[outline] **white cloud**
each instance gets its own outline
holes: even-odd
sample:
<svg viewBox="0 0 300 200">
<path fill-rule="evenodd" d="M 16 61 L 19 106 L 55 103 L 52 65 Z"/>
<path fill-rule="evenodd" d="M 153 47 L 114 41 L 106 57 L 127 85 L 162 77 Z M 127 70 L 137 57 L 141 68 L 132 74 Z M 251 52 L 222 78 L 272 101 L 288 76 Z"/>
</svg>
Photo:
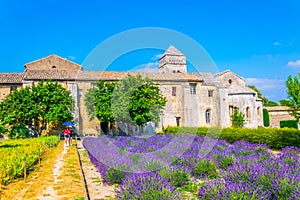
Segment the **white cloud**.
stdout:
<svg viewBox="0 0 300 200">
<path fill-rule="evenodd" d="M 282 44 L 279 42 L 274 42 L 273 45 L 276 46 L 280 46 Z"/>
<path fill-rule="evenodd" d="M 158 60 L 164 55 L 162 54 L 157 54 L 153 56 L 151 60 Z"/>
<path fill-rule="evenodd" d="M 76 57 L 74 56 L 68 56 L 68 59 L 72 60 L 76 60 Z"/>
<path fill-rule="evenodd" d="M 159 63 L 157 62 L 152 62 L 144 64 L 143 64 L 136 67 L 129 71 L 136 72 L 141 72 L 154 73 L 158 73 L 158 69 Z"/>
<path fill-rule="evenodd" d="M 300 67 L 300 60 L 295 60 L 297 61 L 289 61 L 287 64 L 288 67 Z"/>
<path fill-rule="evenodd" d="M 248 85 L 252 85 L 256 86 L 259 90 L 275 90 L 286 87 L 285 86 L 285 82 L 283 80 L 275 79 L 268 79 L 250 78 L 245 78 L 247 86 Z"/>
</svg>

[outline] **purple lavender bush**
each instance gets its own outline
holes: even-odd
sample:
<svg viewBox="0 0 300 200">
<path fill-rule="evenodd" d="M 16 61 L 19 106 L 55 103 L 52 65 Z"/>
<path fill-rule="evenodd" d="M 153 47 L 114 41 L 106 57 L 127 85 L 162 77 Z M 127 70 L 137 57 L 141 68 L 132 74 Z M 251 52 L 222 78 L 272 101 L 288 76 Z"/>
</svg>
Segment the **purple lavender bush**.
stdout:
<svg viewBox="0 0 300 200">
<path fill-rule="evenodd" d="M 181 194 L 175 191 L 176 188 L 174 187 L 158 174 L 156 173 L 145 173 L 143 174 L 135 174 L 131 177 L 123 181 L 123 182 L 117 190 L 116 193 L 116 198 L 120 200 L 125 200 L 129 199 L 138 200 L 148 200 L 152 199 L 163 200 L 172 200 L 181 199 Z"/>
</svg>

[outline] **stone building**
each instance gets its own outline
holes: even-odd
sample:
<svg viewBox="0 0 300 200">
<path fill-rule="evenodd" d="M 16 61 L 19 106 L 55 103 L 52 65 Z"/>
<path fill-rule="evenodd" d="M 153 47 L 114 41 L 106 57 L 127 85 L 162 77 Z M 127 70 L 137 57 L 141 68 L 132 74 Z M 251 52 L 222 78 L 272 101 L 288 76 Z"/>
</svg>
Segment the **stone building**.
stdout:
<svg viewBox="0 0 300 200">
<path fill-rule="evenodd" d="M 100 132 L 100 122 L 96 119 L 90 121 L 84 103 L 84 98 L 88 89 L 96 86 L 97 81 L 102 80 L 114 81 L 121 80 L 129 73 L 133 75 L 140 74 L 144 77 L 148 77 L 158 84 L 162 93 L 167 99 L 167 103 L 161 116 L 160 122 L 156 126 L 157 130 L 168 126 L 217 126 L 226 127 L 231 126 L 231 115 L 236 107 L 246 115 L 246 127 L 254 128 L 262 125 L 262 101 L 257 97 L 257 93 L 248 87 L 247 87 L 244 79 L 229 70 L 217 74 L 205 73 L 187 73 L 186 58 L 182 53 L 171 45 L 162 56 L 159 61 L 159 68 L 158 73 L 153 73 L 94 71 L 84 71 L 82 66 L 61 57 L 53 55 L 25 64 L 25 71 L 22 73 L 0 74 L 0 81 L 1 87 L 0 94 L 0 98 L 4 98 L 8 94 L 15 88 L 30 86 L 41 80 L 55 80 L 71 91 L 72 96 L 75 103 L 74 116 L 74 120 L 77 124 L 78 132 L 83 135 L 98 135 Z"/>
<path fill-rule="evenodd" d="M 275 128 L 280 128 L 280 121 L 285 120 L 295 120 L 295 116 L 294 118 L 290 113 L 290 108 L 286 106 L 274 106 L 270 107 L 264 107 L 268 110 L 269 114 L 270 123 L 270 127 Z"/>
</svg>

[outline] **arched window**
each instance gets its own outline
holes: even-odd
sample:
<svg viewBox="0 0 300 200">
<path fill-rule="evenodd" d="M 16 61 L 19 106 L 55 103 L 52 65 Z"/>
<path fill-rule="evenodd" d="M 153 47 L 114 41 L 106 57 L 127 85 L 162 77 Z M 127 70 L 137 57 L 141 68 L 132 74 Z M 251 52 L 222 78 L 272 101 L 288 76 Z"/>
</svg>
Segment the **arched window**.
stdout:
<svg viewBox="0 0 300 200">
<path fill-rule="evenodd" d="M 211 110 L 209 109 L 207 109 L 205 113 L 206 123 L 206 124 L 210 124 L 211 120 Z"/>
<path fill-rule="evenodd" d="M 257 109 L 257 115 L 259 119 L 261 116 L 261 110 L 259 106 Z"/>
<path fill-rule="evenodd" d="M 251 118 L 251 112 L 249 107 L 247 107 L 246 110 L 246 118 L 249 119 Z"/>
</svg>

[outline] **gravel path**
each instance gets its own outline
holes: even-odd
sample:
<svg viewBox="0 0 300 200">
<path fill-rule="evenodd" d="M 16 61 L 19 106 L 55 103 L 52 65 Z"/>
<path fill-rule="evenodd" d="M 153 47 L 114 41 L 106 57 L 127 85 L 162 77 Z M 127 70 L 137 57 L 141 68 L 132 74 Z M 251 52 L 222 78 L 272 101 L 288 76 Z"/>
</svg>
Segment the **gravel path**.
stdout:
<svg viewBox="0 0 300 200">
<path fill-rule="evenodd" d="M 83 170 L 86 181 L 87 186 L 90 199 L 93 200 L 103 200 L 114 199 L 115 194 L 114 190 L 115 190 L 114 186 L 108 186 L 103 184 L 102 182 L 101 175 L 90 161 L 83 146 L 81 141 L 77 141 L 77 146 L 80 156 Z"/>
</svg>

